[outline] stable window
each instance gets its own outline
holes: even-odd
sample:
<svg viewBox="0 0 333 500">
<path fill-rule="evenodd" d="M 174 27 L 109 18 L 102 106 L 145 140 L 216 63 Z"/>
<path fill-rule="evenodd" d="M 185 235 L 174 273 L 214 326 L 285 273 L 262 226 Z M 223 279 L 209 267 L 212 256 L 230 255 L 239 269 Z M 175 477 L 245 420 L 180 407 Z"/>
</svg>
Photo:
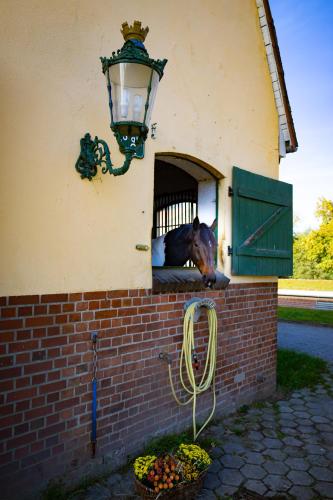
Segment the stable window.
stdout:
<svg viewBox="0 0 333 500">
<path fill-rule="evenodd" d="M 192 223 L 197 215 L 200 221 L 210 226 L 217 217 L 217 190 L 218 178 L 221 178 L 221 174 L 202 162 L 184 155 L 164 153 L 156 155 L 154 171 L 154 198 L 153 219 L 152 238 L 156 239 L 164 235 L 169 231 L 185 224 Z M 201 276 L 190 260 L 182 267 L 153 266 L 153 276 L 155 284 L 156 278 L 163 281 L 165 285 L 174 279 L 177 284 L 189 280 L 192 284 L 197 281 L 196 289 L 201 288 Z M 155 258 L 153 264 L 158 261 Z"/>
</svg>

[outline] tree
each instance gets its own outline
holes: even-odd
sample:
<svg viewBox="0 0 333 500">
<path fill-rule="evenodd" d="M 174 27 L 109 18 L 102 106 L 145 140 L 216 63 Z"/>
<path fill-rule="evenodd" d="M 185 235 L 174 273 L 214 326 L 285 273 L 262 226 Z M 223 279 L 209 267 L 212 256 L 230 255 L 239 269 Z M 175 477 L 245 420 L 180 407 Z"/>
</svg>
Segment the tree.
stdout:
<svg viewBox="0 0 333 500">
<path fill-rule="evenodd" d="M 317 205 L 316 215 L 322 222 L 318 230 L 313 230 L 306 234 L 300 234 L 295 236 L 294 241 L 294 278 L 316 279 L 333 279 L 333 202 L 324 198 L 319 198 Z"/>
<path fill-rule="evenodd" d="M 323 197 L 321 197 L 317 202 L 317 207 L 315 213 L 315 214 L 318 218 L 322 220 L 322 224 L 329 224 L 333 219 L 333 201 L 327 199 Z"/>
</svg>

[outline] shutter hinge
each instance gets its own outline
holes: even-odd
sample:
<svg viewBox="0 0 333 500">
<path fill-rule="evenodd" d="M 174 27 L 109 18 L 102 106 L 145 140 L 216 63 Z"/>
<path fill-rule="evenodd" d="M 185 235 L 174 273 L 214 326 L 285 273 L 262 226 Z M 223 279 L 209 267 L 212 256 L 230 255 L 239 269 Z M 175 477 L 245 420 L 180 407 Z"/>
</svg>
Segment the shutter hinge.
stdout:
<svg viewBox="0 0 333 500">
<path fill-rule="evenodd" d="M 228 188 L 228 196 L 231 197 L 234 195 L 234 192 L 232 187 L 230 185 Z"/>
<path fill-rule="evenodd" d="M 230 246 L 229 245 L 227 249 L 228 255 L 228 256 L 232 256 L 233 254 L 233 248 Z"/>
</svg>

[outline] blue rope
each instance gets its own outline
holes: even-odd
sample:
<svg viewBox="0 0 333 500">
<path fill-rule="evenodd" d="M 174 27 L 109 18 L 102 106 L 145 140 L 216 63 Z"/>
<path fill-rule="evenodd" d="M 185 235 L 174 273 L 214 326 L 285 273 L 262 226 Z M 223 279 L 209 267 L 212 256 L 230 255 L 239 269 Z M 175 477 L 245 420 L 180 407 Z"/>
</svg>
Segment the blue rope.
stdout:
<svg viewBox="0 0 333 500">
<path fill-rule="evenodd" d="M 93 457 L 95 456 L 96 446 L 96 442 L 97 432 L 96 434 L 97 426 L 97 414 L 96 416 L 97 410 L 97 380 L 95 377 L 92 381 L 92 429 L 91 433 L 92 453 Z"/>
</svg>

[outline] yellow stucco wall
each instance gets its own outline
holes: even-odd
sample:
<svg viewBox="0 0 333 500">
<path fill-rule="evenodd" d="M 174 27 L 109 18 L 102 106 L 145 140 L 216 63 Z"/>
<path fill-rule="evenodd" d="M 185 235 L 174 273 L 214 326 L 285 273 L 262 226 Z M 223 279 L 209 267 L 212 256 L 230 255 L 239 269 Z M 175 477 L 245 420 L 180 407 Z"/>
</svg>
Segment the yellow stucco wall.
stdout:
<svg viewBox="0 0 333 500">
<path fill-rule="evenodd" d="M 1 264 L 0 294 L 4 295 L 147 287 L 151 286 L 150 253 L 135 250 L 136 243 L 149 244 L 152 222 L 154 154 L 158 152 L 178 152 L 194 156 L 210 164 L 226 177 L 220 183 L 219 204 L 219 243 L 225 247 L 231 242 L 231 212 L 227 192 L 232 164 L 274 178 L 278 178 L 278 124 L 271 83 L 254 0 L 95 0 L 29 0 L 2 0 L 1 5 L 1 115 L 2 119 L 1 142 L 0 216 L 1 232 L 0 260 Z M 106 88 L 99 58 L 122 46 L 121 23 L 126 20 L 130 23 L 137 18 L 151 28 L 145 43 L 151 57 L 169 59 L 158 91 L 152 121 L 158 123 L 157 140 L 147 139 L 144 161 L 134 160 L 128 174 L 117 178 L 99 174 L 92 182 L 81 180 L 74 167 L 79 151 L 79 139 L 87 131 L 109 142 L 113 160 L 119 164 L 123 161 L 110 130 Z M 225 258 L 224 271 L 230 276 L 230 258 Z M 237 281 L 256 281 L 238 277 Z"/>
</svg>

